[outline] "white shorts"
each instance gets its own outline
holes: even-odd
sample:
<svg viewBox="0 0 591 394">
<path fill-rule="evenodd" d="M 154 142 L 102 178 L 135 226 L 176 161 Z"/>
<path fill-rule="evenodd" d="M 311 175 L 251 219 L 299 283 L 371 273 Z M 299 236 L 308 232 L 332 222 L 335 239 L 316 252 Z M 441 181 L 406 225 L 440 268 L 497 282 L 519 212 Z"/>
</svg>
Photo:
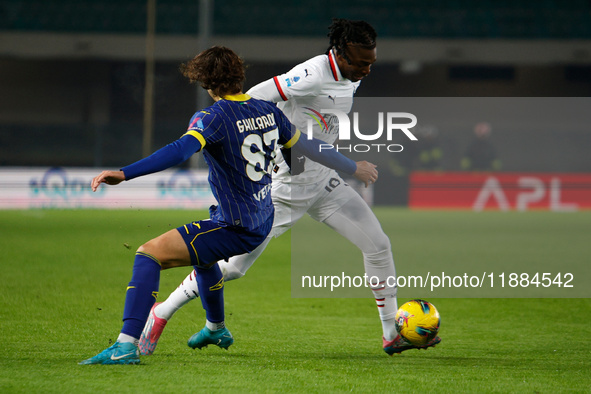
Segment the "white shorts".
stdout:
<svg viewBox="0 0 591 394">
<path fill-rule="evenodd" d="M 288 183 L 273 181 L 271 193 L 275 210 L 274 223 L 270 235 L 277 237 L 289 229 L 307 213 L 314 219 L 320 222 L 325 220 L 341 207 L 353 198 L 358 197 L 358 193 L 341 178 L 334 170 L 329 175 L 317 183 L 306 184 Z"/>
</svg>

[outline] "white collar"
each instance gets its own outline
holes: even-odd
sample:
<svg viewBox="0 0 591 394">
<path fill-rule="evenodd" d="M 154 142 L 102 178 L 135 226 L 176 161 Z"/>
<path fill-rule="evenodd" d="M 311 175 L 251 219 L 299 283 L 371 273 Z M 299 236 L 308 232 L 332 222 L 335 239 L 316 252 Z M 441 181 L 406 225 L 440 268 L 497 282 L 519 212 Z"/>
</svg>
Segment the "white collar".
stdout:
<svg viewBox="0 0 591 394">
<path fill-rule="evenodd" d="M 334 50 L 331 48 L 328 53 L 329 63 L 333 78 L 337 81 L 342 81 L 344 78 L 341 73 L 336 60 L 336 55 L 334 54 Z"/>
</svg>

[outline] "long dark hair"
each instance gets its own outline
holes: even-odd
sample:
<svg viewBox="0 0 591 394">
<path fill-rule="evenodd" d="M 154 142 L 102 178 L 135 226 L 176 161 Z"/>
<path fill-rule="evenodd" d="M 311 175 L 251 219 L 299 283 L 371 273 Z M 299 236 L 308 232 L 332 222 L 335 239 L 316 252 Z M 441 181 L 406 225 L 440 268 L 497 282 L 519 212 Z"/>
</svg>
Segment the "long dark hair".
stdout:
<svg viewBox="0 0 591 394">
<path fill-rule="evenodd" d="M 224 95 L 240 93 L 245 79 L 245 69 L 243 61 L 235 52 L 228 48 L 220 46 L 215 46 L 200 53 L 194 58 L 188 62 L 181 64 L 180 69 L 181 73 L 190 80 L 191 83 L 199 83 L 205 89 L 211 89 L 216 96 L 223 97 Z"/>
</svg>

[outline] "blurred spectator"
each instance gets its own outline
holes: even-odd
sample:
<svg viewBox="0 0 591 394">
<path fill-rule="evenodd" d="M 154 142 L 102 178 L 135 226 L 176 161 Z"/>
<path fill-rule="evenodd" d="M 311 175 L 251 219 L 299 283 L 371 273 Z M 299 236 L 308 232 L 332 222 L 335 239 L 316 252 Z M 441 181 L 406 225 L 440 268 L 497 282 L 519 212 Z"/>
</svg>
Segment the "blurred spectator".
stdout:
<svg viewBox="0 0 591 394">
<path fill-rule="evenodd" d="M 418 134 L 417 155 L 414 161 L 412 170 L 441 170 L 441 164 L 443 153 L 440 145 L 439 136 L 439 130 L 434 126 L 429 125 L 418 128 L 417 133 Z"/>
<path fill-rule="evenodd" d="M 403 144 L 405 149 L 402 152 L 391 157 L 388 163 L 389 169 L 395 176 L 403 176 L 407 175 L 412 171 L 420 170 L 421 171 L 436 171 L 442 169 L 442 162 L 443 152 L 440 144 L 438 127 L 430 125 L 418 127 L 413 132 L 417 137 L 417 141 L 408 142 Z"/>
<path fill-rule="evenodd" d="M 481 122 L 475 125 L 474 130 L 475 137 L 474 138 L 467 148 L 461 163 L 461 168 L 464 170 L 477 171 L 493 171 L 500 170 L 501 166 L 501 162 L 498 158 L 495 148 L 489 139 L 492 131 L 491 125 L 485 122 Z"/>
</svg>

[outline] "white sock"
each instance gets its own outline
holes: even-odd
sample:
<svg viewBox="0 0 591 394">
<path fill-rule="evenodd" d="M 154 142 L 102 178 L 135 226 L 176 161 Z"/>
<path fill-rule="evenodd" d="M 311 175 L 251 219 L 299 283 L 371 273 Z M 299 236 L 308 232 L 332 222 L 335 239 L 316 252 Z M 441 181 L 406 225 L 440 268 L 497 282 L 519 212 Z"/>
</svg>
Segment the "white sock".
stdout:
<svg viewBox="0 0 591 394">
<path fill-rule="evenodd" d="M 169 296 L 165 301 L 155 307 L 154 312 L 157 317 L 169 320 L 177 310 L 184 306 L 190 301 L 198 297 L 199 295 L 197 282 L 195 276 L 195 272 L 193 269 L 191 272 L 183 281 Z"/>
<path fill-rule="evenodd" d="M 395 339 L 398 334 L 395 323 L 395 316 L 398 308 L 396 295 L 383 296 L 379 295 L 376 298 L 376 302 L 382 325 L 383 333 L 384 338 L 389 341 Z M 374 296 L 378 293 L 374 291 Z"/>
<path fill-rule="evenodd" d="M 139 338 L 135 338 L 131 336 L 126 334 L 120 333 L 117 339 L 117 342 L 124 343 L 128 342 L 133 343 L 137 346 L 139 343 Z"/>
<path fill-rule="evenodd" d="M 374 277 L 379 278 L 379 283 L 371 283 L 371 288 L 377 304 L 383 331 L 383 337 L 389 341 L 395 339 L 398 334 L 395 324 L 395 316 L 398 310 L 397 303 L 397 288 L 393 284 L 395 285 L 395 270 L 391 250 L 387 249 L 376 253 L 364 253 L 364 265 L 369 278 Z"/>
<path fill-rule="evenodd" d="M 225 328 L 225 322 L 222 321 L 222 322 L 215 323 L 211 322 L 208 320 L 206 320 L 206 327 L 212 331 L 216 331 Z"/>
</svg>

